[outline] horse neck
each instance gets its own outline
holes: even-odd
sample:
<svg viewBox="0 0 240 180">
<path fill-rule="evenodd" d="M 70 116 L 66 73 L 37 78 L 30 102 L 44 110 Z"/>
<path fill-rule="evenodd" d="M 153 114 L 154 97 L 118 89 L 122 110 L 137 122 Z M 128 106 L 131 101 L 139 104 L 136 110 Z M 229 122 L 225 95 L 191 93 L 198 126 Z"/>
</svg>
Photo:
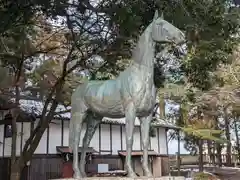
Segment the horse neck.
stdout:
<svg viewBox="0 0 240 180">
<path fill-rule="evenodd" d="M 132 58 L 134 62 L 132 63 L 142 66 L 144 66 L 145 72 L 147 68 L 153 75 L 154 60 L 155 50 L 155 43 L 152 38 L 151 35 L 152 23 L 144 32 L 140 37 L 140 38 L 136 47 L 133 52 L 133 56 Z"/>
</svg>

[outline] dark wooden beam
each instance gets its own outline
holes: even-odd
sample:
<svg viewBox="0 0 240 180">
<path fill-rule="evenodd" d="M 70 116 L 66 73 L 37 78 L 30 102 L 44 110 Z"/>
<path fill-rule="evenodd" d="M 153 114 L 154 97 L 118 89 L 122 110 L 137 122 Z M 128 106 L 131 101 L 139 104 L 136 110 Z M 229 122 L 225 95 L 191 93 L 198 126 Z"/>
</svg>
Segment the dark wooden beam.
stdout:
<svg viewBox="0 0 240 180">
<path fill-rule="evenodd" d="M 157 135 L 158 149 L 158 153 L 160 153 L 160 146 L 159 133 L 159 128 L 157 128 Z"/>
<path fill-rule="evenodd" d="M 140 133 L 140 149 L 143 150 L 143 148 L 142 148 L 142 141 L 141 140 L 142 139 L 142 132 L 141 132 L 141 127 L 139 126 L 139 127 L 137 127 L 139 129 L 139 133 Z M 136 128 L 136 127 L 135 128 Z"/>
<path fill-rule="evenodd" d="M 101 124 L 99 124 L 99 154 L 101 154 Z"/>
<path fill-rule="evenodd" d="M 167 136 L 168 128 L 165 128 L 165 132 L 166 146 L 166 151 L 168 159 L 168 165 L 169 177 L 171 175 L 170 172 L 170 161 L 169 154 L 168 141 Z M 179 174 L 179 176 L 180 176 L 180 175 Z"/>
<path fill-rule="evenodd" d="M 61 123 L 61 146 L 63 146 L 64 142 L 64 120 L 62 118 Z"/>
<path fill-rule="evenodd" d="M 5 143 L 5 137 L 4 136 L 5 132 L 3 132 L 3 136 L 1 137 L 3 137 L 2 142 L 2 157 L 4 157 Z M 2 113 L 1 111 L 1 117 L 3 120 L 4 115 L 3 111 Z M 3 131 L 5 131 L 5 128 L 3 128 Z"/>
<path fill-rule="evenodd" d="M 165 136 L 166 142 L 166 146 L 167 156 L 169 153 L 168 142 L 167 135 L 168 129 L 165 129 Z"/>
<path fill-rule="evenodd" d="M 151 137 L 149 137 L 149 150 L 153 149 L 152 148 Z"/>
<path fill-rule="evenodd" d="M 20 140 L 21 138 L 20 143 L 20 149 L 21 147 L 20 151 L 22 154 L 23 144 L 23 134 L 24 136 L 23 131 L 23 121 L 21 124 L 21 136 Z"/>
<path fill-rule="evenodd" d="M 3 146 L 2 157 L 4 157 L 5 153 L 5 138 L 3 134 Z M 5 131 L 5 128 L 4 129 Z M 4 131 L 4 133 L 5 133 L 5 132 Z"/>
<path fill-rule="evenodd" d="M 110 147 L 111 155 L 113 151 L 113 147 L 112 134 L 112 125 L 111 123 L 109 129 L 110 127 Z"/>
<path fill-rule="evenodd" d="M 47 156 L 49 153 L 49 142 L 50 128 L 48 124 L 47 133 L 47 140 L 46 144 L 47 142 L 46 150 Z"/>
<path fill-rule="evenodd" d="M 181 154 L 180 149 L 180 131 L 178 130 L 177 132 L 178 146 L 177 158 L 177 162 L 178 176 L 182 175 L 181 174 L 181 170 L 180 165 L 181 167 L 181 163 L 180 152 Z"/>
<path fill-rule="evenodd" d="M 123 131 L 122 133 L 123 129 L 122 127 L 124 126 L 120 125 L 120 134 L 121 148 L 121 152 L 123 149 L 123 137 L 122 139 Z"/>
</svg>

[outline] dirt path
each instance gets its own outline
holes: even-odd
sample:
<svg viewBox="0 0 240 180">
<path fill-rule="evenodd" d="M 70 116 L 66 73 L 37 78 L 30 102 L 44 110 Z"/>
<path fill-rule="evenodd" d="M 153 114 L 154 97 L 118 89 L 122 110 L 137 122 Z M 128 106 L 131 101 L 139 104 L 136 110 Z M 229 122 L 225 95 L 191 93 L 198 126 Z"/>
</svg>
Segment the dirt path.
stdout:
<svg viewBox="0 0 240 180">
<path fill-rule="evenodd" d="M 238 168 L 222 168 L 221 170 L 214 173 L 215 174 L 223 180 L 240 180 L 240 169 Z"/>
<path fill-rule="evenodd" d="M 237 174 L 231 174 L 233 175 L 228 174 L 224 175 L 224 174 L 218 176 L 222 179 L 220 180 L 240 180 L 240 173 L 235 173 Z"/>
</svg>

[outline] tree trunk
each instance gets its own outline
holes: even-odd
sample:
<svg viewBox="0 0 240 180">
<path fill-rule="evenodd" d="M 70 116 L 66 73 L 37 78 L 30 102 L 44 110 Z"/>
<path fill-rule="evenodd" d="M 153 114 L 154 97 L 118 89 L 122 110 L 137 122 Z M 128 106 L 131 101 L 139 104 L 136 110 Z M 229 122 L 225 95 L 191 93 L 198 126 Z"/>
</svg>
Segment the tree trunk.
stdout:
<svg viewBox="0 0 240 180">
<path fill-rule="evenodd" d="M 17 119 L 19 115 L 19 109 L 20 93 L 19 84 L 20 78 L 22 74 L 22 70 L 24 61 L 24 58 L 22 58 L 19 63 L 18 66 L 18 68 L 15 73 L 15 102 L 16 108 L 11 109 L 12 123 L 12 137 L 11 156 L 11 169 L 10 180 L 20 180 L 20 166 L 15 162 L 17 161 L 16 154 L 17 133 Z M 24 57 L 23 55 L 22 53 L 22 57 Z"/>
<path fill-rule="evenodd" d="M 214 142 L 212 142 L 212 150 L 213 154 L 212 152 L 213 158 L 213 162 L 212 162 L 214 167 L 215 165 L 216 167 L 216 143 Z"/>
<path fill-rule="evenodd" d="M 181 168 L 181 159 L 180 154 L 181 156 L 180 152 L 181 154 L 180 149 L 180 129 L 179 131 L 178 129 L 177 134 L 178 138 L 177 136 L 178 142 L 178 147 L 177 158 L 177 162 L 178 176 L 181 176 L 181 170 L 180 172 Z"/>
<path fill-rule="evenodd" d="M 42 116 L 39 121 L 37 126 L 32 133 L 28 139 L 25 143 L 23 150 L 20 157 L 16 160 L 14 166 L 11 168 L 13 169 L 11 177 L 14 178 L 20 178 L 20 174 L 24 167 L 26 163 L 30 160 L 40 141 L 46 129 L 53 118 L 55 110 L 56 110 L 58 103 L 58 102 L 56 99 L 58 99 L 59 96 L 64 82 L 64 80 L 61 80 L 59 84 L 56 87 L 56 98 L 54 101 L 53 99 L 52 104 L 50 110 L 49 109 L 47 116 L 46 114 L 47 110 L 46 108 L 50 102 L 51 94 L 50 92 L 49 96 L 50 97 L 46 100 L 43 112 L 42 111 Z M 18 179 L 10 179 L 13 180 L 20 180 Z"/>
<path fill-rule="evenodd" d="M 227 142 L 226 157 L 226 164 L 227 166 L 231 166 L 231 153 L 232 155 L 231 148 L 231 142 L 230 135 L 229 124 L 229 120 L 227 115 L 225 111 L 224 113 L 226 114 L 224 114 L 225 128 L 225 134 Z"/>
<path fill-rule="evenodd" d="M 19 172 L 16 167 L 16 149 L 17 133 L 17 124 L 16 122 L 18 114 L 16 109 L 12 109 L 11 111 L 12 119 L 12 137 L 11 154 L 11 173 L 10 178 L 11 176 L 10 180 L 17 180 L 19 179 L 15 179 L 19 176 Z"/>
<path fill-rule="evenodd" d="M 164 96 L 159 96 L 159 101 L 160 113 L 160 117 L 161 119 L 165 119 L 165 101 Z"/>
<path fill-rule="evenodd" d="M 46 129 L 53 118 L 54 117 L 54 113 L 58 105 L 59 99 L 61 95 L 62 89 L 65 82 L 65 78 L 68 74 L 72 72 L 76 66 L 71 68 L 67 71 L 67 63 L 70 61 L 72 53 L 75 47 L 75 43 L 73 43 L 72 47 L 67 56 L 67 57 L 64 62 L 63 67 L 62 75 L 55 84 L 48 95 L 41 115 L 40 121 L 39 121 L 37 126 L 30 135 L 30 136 L 24 145 L 23 150 L 19 158 L 17 160 L 16 158 L 16 154 L 15 152 L 15 156 L 12 156 L 14 161 L 12 161 L 11 166 L 11 175 L 10 180 L 20 180 L 21 171 L 22 171 L 26 163 L 30 160 L 40 141 Z M 19 100 L 19 92 L 18 83 L 16 83 L 16 104 L 18 104 Z M 21 69 L 17 74 L 16 82 L 18 82 L 21 74 Z M 47 114 L 47 108 L 49 104 L 51 104 L 51 107 Z M 11 147 L 14 153 L 14 150 L 16 153 L 16 148 Z M 55 94 L 55 99 L 51 99 L 53 98 Z M 20 64 L 20 67 L 22 67 L 22 64 Z"/>
<path fill-rule="evenodd" d="M 201 139 L 198 140 L 199 154 L 199 172 L 203 172 L 203 140 Z"/>
<path fill-rule="evenodd" d="M 15 164 L 11 166 L 11 169 L 10 180 L 20 180 L 20 175 L 21 175 L 19 166 L 17 165 L 19 164 Z"/>
<path fill-rule="evenodd" d="M 234 128 L 236 139 L 236 148 L 238 156 L 237 157 L 239 162 L 240 160 L 240 145 L 238 133 L 238 128 L 237 121 L 238 117 L 235 117 L 234 122 Z"/>
<path fill-rule="evenodd" d="M 217 167 L 221 167 L 222 165 L 222 153 L 221 155 L 222 149 L 222 145 L 219 143 L 215 142 L 214 145 L 214 155 L 215 163 L 219 166 Z M 218 117 L 216 116 L 215 118 L 215 122 L 214 127 L 215 125 L 214 129 L 216 130 L 220 130 L 219 125 Z M 216 136 L 214 137 L 221 138 L 221 135 L 219 134 L 218 135 L 214 135 Z"/>
<path fill-rule="evenodd" d="M 220 143 L 216 143 L 217 156 L 216 154 L 217 158 L 218 166 L 221 167 L 222 167 L 222 153 L 221 155 L 222 151 L 222 147 Z"/>
</svg>

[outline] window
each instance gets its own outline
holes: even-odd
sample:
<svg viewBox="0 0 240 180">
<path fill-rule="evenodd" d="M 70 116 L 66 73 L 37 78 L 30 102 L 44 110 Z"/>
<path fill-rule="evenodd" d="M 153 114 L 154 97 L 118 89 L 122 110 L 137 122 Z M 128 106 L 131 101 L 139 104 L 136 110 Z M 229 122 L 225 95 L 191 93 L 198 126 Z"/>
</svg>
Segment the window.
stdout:
<svg viewBox="0 0 240 180">
<path fill-rule="evenodd" d="M 12 125 L 5 125 L 4 128 L 4 137 L 7 138 L 12 137 Z"/>
<path fill-rule="evenodd" d="M 4 121 L 5 119 L 6 123 L 4 126 L 4 136 L 5 138 L 12 137 L 12 124 L 11 126 L 12 116 L 10 112 L 8 113 L 4 116 Z"/>
</svg>

